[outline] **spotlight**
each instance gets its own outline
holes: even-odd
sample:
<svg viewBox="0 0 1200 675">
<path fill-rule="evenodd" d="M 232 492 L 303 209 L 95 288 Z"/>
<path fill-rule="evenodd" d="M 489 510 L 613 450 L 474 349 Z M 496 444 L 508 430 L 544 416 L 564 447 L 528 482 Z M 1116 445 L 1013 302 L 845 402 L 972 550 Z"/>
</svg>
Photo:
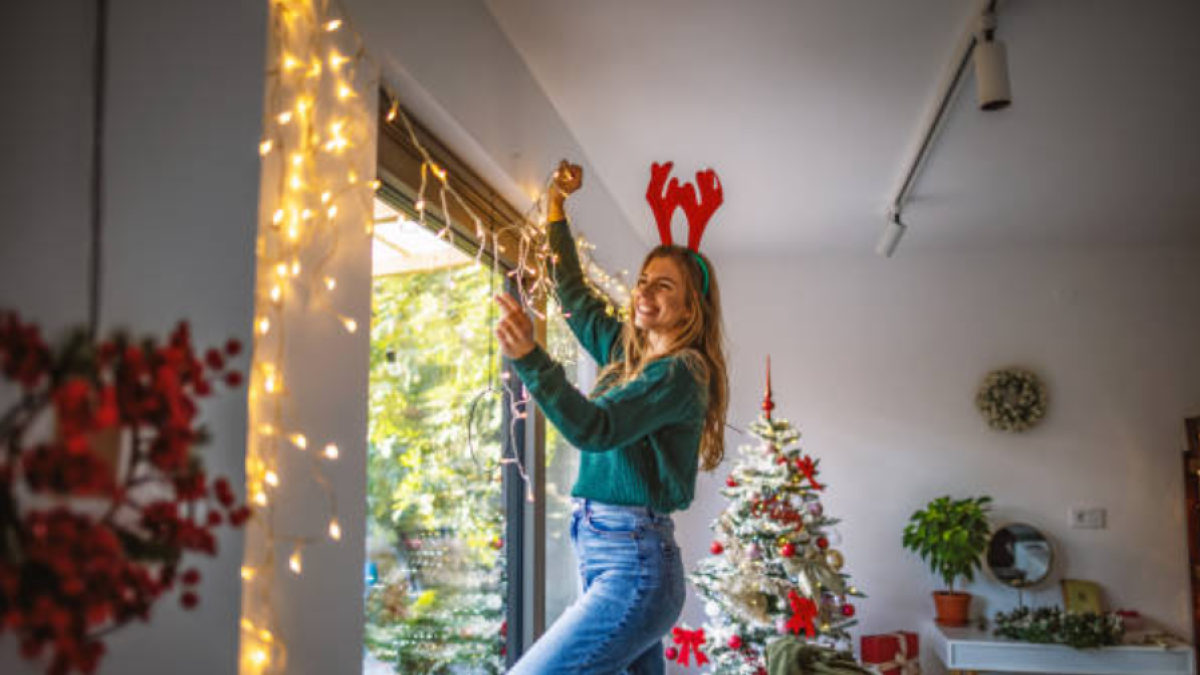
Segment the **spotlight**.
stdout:
<svg viewBox="0 0 1200 675">
<path fill-rule="evenodd" d="M 889 258 L 893 255 L 900 241 L 906 230 L 906 226 L 901 222 L 899 213 L 894 211 L 890 215 L 889 223 L 881 235 L 878 241 L 875 249 L 878 255 Z"/>
<path fill-rule="evenodd" d="M 974 55 L 975 72 L 977 91 L 980 108 L 986 111 L 1003 109 L 1011 105 L 1011 95 L 1006 55 L 1006 47 L 1003 42 L 995 39 L 996 15 L 990 11 L 980 15 Z"/>
</svg>

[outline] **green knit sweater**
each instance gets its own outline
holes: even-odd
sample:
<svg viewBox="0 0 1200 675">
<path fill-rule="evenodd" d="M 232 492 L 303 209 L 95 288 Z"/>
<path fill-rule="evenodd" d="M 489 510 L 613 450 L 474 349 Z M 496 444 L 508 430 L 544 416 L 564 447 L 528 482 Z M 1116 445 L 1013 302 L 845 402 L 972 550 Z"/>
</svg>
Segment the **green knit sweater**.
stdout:
<svg viewBox="0 0 1200 675">
<path fill-rule="evenodd" d="M 570 494 L 610 504 L 647 506 L 665 513 L 688 508 L 694 496 L 702 429 L 707 405 L 707 392 L 677 354 L 649 362 L 639 377 L 589 399 L 569 383 L 562 366 L 549 357 L 540 345 L 513 363 L 516 371 L 543 413 L 558 428 L 567 441 L 582 451 L 578 476 Z M 623 324 L 606 312 L 606 305 L 585 283 L 574 241 L 566 220 L 549 224 L 549 244 L 559 260 L 553 268 L 559 302 L 567 317 L 567 323 L 581 344 L 601 366 L 622 354 L 618 339 Z"/>
</svg>

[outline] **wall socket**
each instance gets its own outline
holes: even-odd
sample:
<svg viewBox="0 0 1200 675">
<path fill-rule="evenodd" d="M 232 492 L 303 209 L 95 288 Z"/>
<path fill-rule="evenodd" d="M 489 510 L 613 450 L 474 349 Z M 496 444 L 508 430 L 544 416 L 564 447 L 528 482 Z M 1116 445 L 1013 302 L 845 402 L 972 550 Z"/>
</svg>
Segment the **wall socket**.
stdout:
<svg viewBox="0 0 1200 675">
<path fill-rule="evenodd" d="M 1106 526 L 1106 509 L 1098 507 L 1075 507 L 1070 509 L 1069 514 L 1069 523 L 1071 528 L 1076 529 L 1104 529 Z"/>
</svg>

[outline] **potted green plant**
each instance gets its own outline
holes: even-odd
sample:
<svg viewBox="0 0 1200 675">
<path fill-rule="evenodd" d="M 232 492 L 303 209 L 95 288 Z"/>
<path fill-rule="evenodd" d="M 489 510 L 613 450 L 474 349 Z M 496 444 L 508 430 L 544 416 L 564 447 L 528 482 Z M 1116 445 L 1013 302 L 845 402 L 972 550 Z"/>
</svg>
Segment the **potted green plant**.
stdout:
<svg viewBox="0 0 1200 675">
<path fill-rule="evenodd" d="M 954 500 L 946 495 L 928 503 L 925 508 L 914 513 L 904 531 L 903 546 L 916 553 L 927 563 L 934 574 L 941 577 L 948 589 L 933 592 L 938 622 L 945 625 L 964 625 L 968 622 L 971 594 L 955 590 L 956 579 L 974 580 L 974 572 L 981 566 L 980 559 L 989 542 L 990 528 L 987 515 L 992 499 L 987 496 Z"/>
</svg>

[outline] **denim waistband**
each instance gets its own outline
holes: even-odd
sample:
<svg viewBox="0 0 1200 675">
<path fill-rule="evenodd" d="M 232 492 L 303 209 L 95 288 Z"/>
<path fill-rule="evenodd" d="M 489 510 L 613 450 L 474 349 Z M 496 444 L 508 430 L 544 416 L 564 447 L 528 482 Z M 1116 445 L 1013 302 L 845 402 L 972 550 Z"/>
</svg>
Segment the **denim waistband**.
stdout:
<svg viewBox="0 0 1200 675">
<path fill-rule="evenodd" d="M 571 501 L 573 511 L 596 512 L 596 511 L 623 512 L 661 522 L 666 521 L 671 522 L 671 514 L 655 510 L 648 506 L 628 505 L 615 505 L 584 498 L 573 497 Z"/>
</svg>

